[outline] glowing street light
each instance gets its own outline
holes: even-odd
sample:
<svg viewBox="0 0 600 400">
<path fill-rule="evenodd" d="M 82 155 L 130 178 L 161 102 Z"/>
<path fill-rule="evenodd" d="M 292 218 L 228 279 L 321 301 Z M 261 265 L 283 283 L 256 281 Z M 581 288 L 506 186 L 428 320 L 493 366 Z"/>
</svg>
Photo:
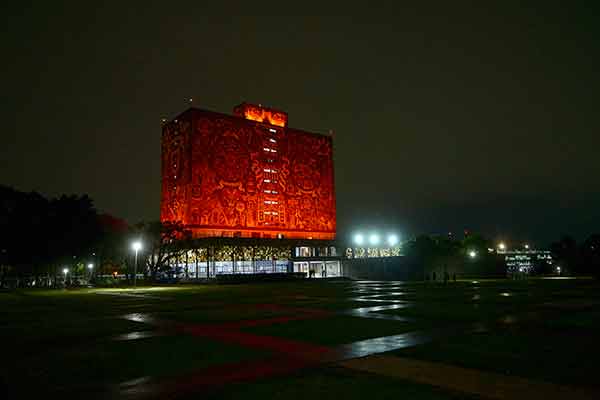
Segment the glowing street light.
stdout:
<svg viewBox="0 0 600 400">
<path fill-rule="evenodd" d="M 478 253 L 474 250 L 470 250 L 468 254 L 470 258 L 474 259 L 475 257 L 476 259 L 477 254 Z"/>
<path fill-rule="evenodd" d="M 369 243 L 372 245 L 377 245 L 379 242 L 379 236 L 376 234 L 371 234 L 369 237 Z"/>
<path fill-rule="evenodd" d="M 526 250 L 529 250 L 530 246 L 527 244 L 525 244 L 524 247 Z"/>
<path fill-rule="evenodd" d="M 89 276 L 88 281 L 91 281 L 93 272 L 94 265 L 93 263 L 89 263 L 87 266 L 87 267 L 89 271 Z"/>
<path fill-rule="evenodd" d="M 389 245 L 391 246 L 395 246 L 398 242 L 398 237 L 394 234 L 390 235 L 389 235 L 387 240 Z"/>
<path fill-rule="evenodd" d="M 142 248 L 142 244 L 139 240 L 132 243 L 132 248 L 135 252 L 134 274 L 134 288 L 138 287 L 137 286 L 137 265 L 138 253 Z"/>
<path fill-rule="evenodd" d="M 63 268 L 64 280 L 65 287 L 67 283 L 67 275 L 69 271 L 69 269 L 67 268 Z"/>
<path fill-rule="evenodd" d="M 498 248 L 501 250 L 505 250 L 506 248 L 506 246 L 504 242 L 500 242 L 498 245 Z"/>
<path fill-rule="evenodd" d="M 364 236 L 362 234 L 358 233 L 354 236 L 354 240 L 355 244 L 360 246 L 361 245 L 364 243 Z"/>
</svg>

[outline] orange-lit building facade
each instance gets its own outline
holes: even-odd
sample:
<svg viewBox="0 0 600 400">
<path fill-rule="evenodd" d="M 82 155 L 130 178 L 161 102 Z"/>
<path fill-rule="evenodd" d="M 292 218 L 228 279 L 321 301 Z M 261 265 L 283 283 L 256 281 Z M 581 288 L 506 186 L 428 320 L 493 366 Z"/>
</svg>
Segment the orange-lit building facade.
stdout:
<svg viewBox="0 0 600 400">
<path fill-rule="evenodd" d="M 163 125 L 162 138 L 162 176 L 161 221 L 179 221 L 192 231 L 193 237 L 242 237 L 334 240 L 336 233 L 336 213 L 332 137 L 288 127 L 288 113 L 265 107 L 244 103 L 234 108 L 233 116 L 194 108 L 187 110 L 171 121 Z"/>
</svg>

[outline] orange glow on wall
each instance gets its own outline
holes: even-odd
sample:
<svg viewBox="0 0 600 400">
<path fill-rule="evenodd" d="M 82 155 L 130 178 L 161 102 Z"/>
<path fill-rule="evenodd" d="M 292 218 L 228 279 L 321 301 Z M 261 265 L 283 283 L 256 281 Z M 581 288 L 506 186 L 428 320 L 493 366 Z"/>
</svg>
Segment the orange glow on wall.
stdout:
<svg viewBox="0 0 600 400">
<path fill-rule="evenodd" d="M 162 145 L 162 178 L 161 221 L 180 221 L 190 229 L 195 237 L 224 236 L 321 239 L 335 239 L 336 215 L 331 137 L 281 126 L 287 125 L 287 114 L 280 112 L 282 125 L 250 122 L 246 119 L 197 109 L 190 109 L 163 126 Z M 238 115 L 260 107 L 242 103 L 234 112 Z"/>
<path fill-rule="evenodd" d="M 234 114 L 245 118 L 246 119 L 263 123 L 267 123 L 273 125 L 281 127 L 286 127 L 288 118 L 287 113 L 274 109 L 247 103 L 243 103 L 234 108 Z"/>
</svg>

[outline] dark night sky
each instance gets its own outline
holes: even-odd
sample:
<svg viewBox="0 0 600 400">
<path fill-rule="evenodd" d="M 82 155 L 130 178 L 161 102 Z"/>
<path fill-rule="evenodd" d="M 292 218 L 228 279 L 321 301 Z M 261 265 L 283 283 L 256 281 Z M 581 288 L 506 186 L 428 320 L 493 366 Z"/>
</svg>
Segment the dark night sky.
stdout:
<svg viewBox="0 0 600 400">
<path fill-rule="evenodd" d="M 42 2 L 28 6 L 19 3 L 3 11 L 3 122 L 0 183 L 45 194 L 89 193 L 99 209 L 134 222 L 158 218 L 160 182 L 160 118 L 171 118 L 189 106 L 185 99 L 193 97 L 197 107 L 228 113 L 241 101 L 260 103 L 289 111 L 291 126 L 323 132 L 334 129 L 339 234 L 344 236 L 357 227 L 384 227 L 408 235 L 468 229 L 511 241 L 526 240 L 543 244 L 567 232 L 580 237 L 600 229 L 599 95 L 598 63 L 599 11 L 593 2 L 564 2 L 559 6 L 547 2 L 526 6 L 495 1 L 495 5 L 415 2 L 363 9 L 347 5 L 331 10 L 310 8 L 306 3 L 280 2 L 268 7 L 246 1 L 246 9 L 229 2 L 221 9 L 208 9 L 197 0 L 187 5 L 180 3 L 120 2 L 110 6 L 100 2 Z M 260 10 L 290 12 L 333 12 L 328 16 L 231 16 Z"/>
</svg>

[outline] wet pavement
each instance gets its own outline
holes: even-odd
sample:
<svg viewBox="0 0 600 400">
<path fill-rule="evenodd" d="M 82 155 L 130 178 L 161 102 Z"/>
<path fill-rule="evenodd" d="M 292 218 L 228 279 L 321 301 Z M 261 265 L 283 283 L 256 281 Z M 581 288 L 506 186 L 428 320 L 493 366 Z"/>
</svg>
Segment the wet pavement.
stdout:
<svg viewBox="0 0 600 400">
<path fill-rule="evenodd" d="M 123 383 L 112 391 L 109 397 L 140 398 L 171 398 L 202 391 L 218 390 L 220 386 L 233 382 L 245 382 L 275 376 L 286 375 L 302 369 L 321 365 L 345 363 L 349 360 L 372 356 L 391 351 L 419 345 L 434 340 L 472 332 L 485 332 L 493 328 L 483 323 L 465 324 L 439 329 L 424 330 L 367 339 L 336 346 L 323 346 L 301 341 L 271 336 L 259 335 L 241 330 L 245 328 L 272 325 L 304 320 L 325 319 L 340 315 L 372 319 L 382 319 L 401 323 L 414 322 L 412 318 L 383 313 L 383 311 L 398 310 L 413 306 L 414 302 L 403 300 L 410 293 L 403 283 L 397 282 L 358 281 L 351 284 L 346 300 L 353 302 L 371 302 L 377 305 L 333 311 L 284 306 L 276 304 L 258 304 L 250 307 L 276 311 L 282 315 L 273 317 L 209 324 L 170 321 L 158 318 L 150 314 L 135 313 L 122 316 L 128 320 L 151 325 L 155 330 L 129 333 L 112 338 L 116 340 L 132 340 L 167 334 L 188 335 L 221 343 L 233 344 L 263 351 L 268 358 L 239 364 L 230 364 L 207 368 L 188 375 L 175 378 L 161 379 L 146 377 Z M 511 315 L 499 319 L 496 323 L 512 325 L 519 319 L 515 316 Z M 482 297 L 477 295 L 470 300 L 477 301 Z"/>
<path fill-rule="evenodd" d="M 289 339 L 254 334 L 241 330 L 245 328 L 287 323 L 292 321 L 324 319 L 339 315 L 373 319 L 381 319 L 403 323 L 414 321 L 409 318 L 380 312 L 411 307 L 413 303 L 400 299 L 407 294 L 402 283 L 394 282 L 365 282 L 353 282 L 347 300 L 355 302 L 370 302 L 378 305 L 353 308 L 336 312 L 295 307 L 287 307 L 275 304 L 256 304 L 256 308 L 281 312 L 285 315 L 275 317 L 210 324 L 179 322 L 158 318 L 151 314 L 135 313 L 124 315 L 124 319 L 153 326 L 155 330 L 151 331 L 133 332 L 115 337 L 112 340 L 132 340 L 167 334 L 183 334 L 225 343 L 263 350 L 273 355 L 270 359 L 244 363 L 244 367 L 230 364 L 199 371 L 193 375 L 169 379 L 158 379 L 146 377 L 123 383 L 110 395 L 131 398 L 162 398 L 168 393 L 170 398 L 220 386 L 227 383 L 260 379 L 276 375 L 288 374 L 301 369 L 321 364 L 333 363 L 413 346 L 430 341 L 435 335 L 431 332 L 412 332 L 382 337 L 377 337 L 337 346 L 325 346 Z"/>
</svg>

